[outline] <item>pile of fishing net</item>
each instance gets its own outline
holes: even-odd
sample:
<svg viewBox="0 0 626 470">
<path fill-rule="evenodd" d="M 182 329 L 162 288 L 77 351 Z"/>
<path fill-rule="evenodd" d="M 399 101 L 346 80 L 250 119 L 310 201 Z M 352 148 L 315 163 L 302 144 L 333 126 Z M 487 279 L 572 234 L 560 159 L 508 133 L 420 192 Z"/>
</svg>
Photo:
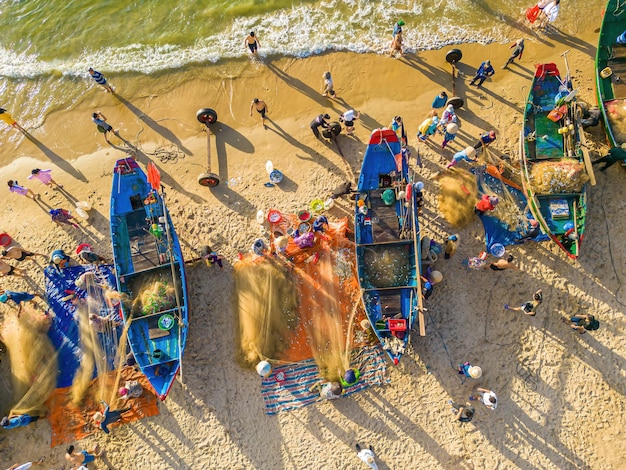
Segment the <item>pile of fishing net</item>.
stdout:
<svg viewBox="0 0 626 470">
<path fill-rule="evenodd" d="M 573 159 L 566 158 L 556 162 L 548 161 L 535 164 L 532 167 L 530 175 L 531 184 L 534 191 L 539 194 L 577 193 L 581 191 L 583 186 L 589 179 L 583 164 Z"/>
<path fill-rule="evenodd" d="M 462 228 L 468 225 L 472 220 L 474 216 L 474 207 L 477 200 L 477 196 L 478 190 L 474 175 L 466 171 L 462 170 L 453 169 L 447 171 L 445 175 L 440 180 L 439 208 L 441 212 L 450 225 L 456 228 Z"/>
<path fill-rule="evenodd" d="M 626 99 L 617 99 L 606 104 L 607 116 L 613 133 L 617 142 L 626 142 Z"/>
</svg>

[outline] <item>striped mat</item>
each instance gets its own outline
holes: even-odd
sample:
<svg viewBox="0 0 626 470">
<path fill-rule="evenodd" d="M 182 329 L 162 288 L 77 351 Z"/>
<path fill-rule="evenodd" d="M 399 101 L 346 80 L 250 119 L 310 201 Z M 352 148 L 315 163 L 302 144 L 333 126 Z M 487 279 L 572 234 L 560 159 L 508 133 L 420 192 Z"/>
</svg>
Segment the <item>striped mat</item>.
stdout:
<svg viewBox="0 0 626 470">
<path fill-rule="evenodd" d="M 299 363 L 276 367 L 269 376 L 262 379 L 262 393 L 265 404 L 265 412 L 270 415 L 306 406 L 323 400 L 317 391 L 311 392 L 310 388 L 316 383 L 325 380 L 320 377 L 317 365 L 313 358 Z M 361 372 L 361 378 L 357 384 L 345 390 L 343 396 L 351 395 L 373 385 L 378 385 L 391 382 L 386 375 L 386 361 L 383 351 L 378 347 L 361 348 L 350 366 L 359 368 Z"/>
</svg>

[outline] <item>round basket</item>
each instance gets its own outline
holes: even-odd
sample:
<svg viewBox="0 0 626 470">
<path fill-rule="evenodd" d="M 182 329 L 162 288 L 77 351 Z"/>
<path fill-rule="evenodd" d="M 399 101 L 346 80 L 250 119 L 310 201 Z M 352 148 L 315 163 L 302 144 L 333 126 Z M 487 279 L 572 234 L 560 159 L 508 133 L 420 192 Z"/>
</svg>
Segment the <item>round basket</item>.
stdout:
<svg viewBox="0 0 626 470">
<path fill-rule="evenodd" d="M 311 202 L 310 207 L 313 212 L 318 213 L 324 210 L 324 203 L 321 199 L 316 199 Z"/>
<path fill-rule="evenodd" d="M 297 213 L 298 220 L 301 222 L 308 222 L 312 217 L 312 216 L 309 210 L 302 210 Z"/>
<path fill-rule="evenodd" d="M 170 314 L 165 314 L 161 315 L 158 321 L 158 328 L 164 331 L 168 331 L 174 326 L 175 322 L 175 321 L 174 317 Z"/>
<path fill-rule="evenodd" d="M 273 224 L 279 223 L 282 219 L 282 215 L 278 210 L 272 209 L 268 212 L 268 215 L 267 217 L 269 222 Z"/>
<path fill-rule="evenodd" d="M 500 258 L 504 255 L 506 251 L 504 246 L 500 243 L 496 243 L 491 246 L 490 251 L 493 256 Z"/>
<path fill-rule="evenodd" d="M 1 233 L 0 236 L 0 245 L 6 247 L 11 244 L 12 240 L 12 238 L 6 233 Z"/>
<path fill-rule="evenodd" d="M 298 229 L 299 233 L 302 234 L 309 232 L 311 228 L 310 224 L 307 222 L 303 222 L 299 224 Z"/>
<path fill-rule="evenodd" d="M 75 203 L 76 208 L 79 208 L 85 210 L 83 211 L 87 211 L 91 210 L 92 207 L 90 203 L 86 201 L 79 201 Z"/>
</svg>

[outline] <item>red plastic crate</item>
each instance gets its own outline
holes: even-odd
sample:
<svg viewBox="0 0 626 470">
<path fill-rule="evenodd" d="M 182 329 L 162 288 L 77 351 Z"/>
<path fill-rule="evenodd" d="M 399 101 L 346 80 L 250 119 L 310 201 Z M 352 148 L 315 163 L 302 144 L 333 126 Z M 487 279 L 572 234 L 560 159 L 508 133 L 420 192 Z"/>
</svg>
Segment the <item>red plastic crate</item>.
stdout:
<svg viewBox="0 0 626 470">
<path fill-rule="evenodd" d="M 395 332 L 406 331 L 407 327 L 407 320 L 405 319 L 391 319 L 389 320 L 388 321 L 388 328 L 391 332 Z"/>
</svg>

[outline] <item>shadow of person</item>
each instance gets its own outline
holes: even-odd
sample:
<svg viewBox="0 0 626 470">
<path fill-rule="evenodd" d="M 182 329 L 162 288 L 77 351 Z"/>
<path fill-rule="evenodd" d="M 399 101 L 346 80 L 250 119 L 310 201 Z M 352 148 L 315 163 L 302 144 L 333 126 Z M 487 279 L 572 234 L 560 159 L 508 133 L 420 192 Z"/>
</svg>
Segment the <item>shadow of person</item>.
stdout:
<svg viewBox="0 0 626 470">
<path fill-rule="evenodd" d="M 179 148 L 183 152 L 188 155 L 194 155 L 191 151 L 183 145 L 182 141 L 168 128 L 162 125 L 122 96 L 114 92 L 113 95 L 132 112 L 137 116 L 139 120 L 145 124 L 155 132 L 171 142 Z"/>
<path fill-rule="evenodd" d="M 80 171 L 73 167 L 70 163 L 66 161 L 60 156 L 49 148 L 36 138 L 29 133 L 28 132 L 24 132 L 25 137 L 41 150 L 41 152 L 45 155 L 58 167 L 67 173 L 80 180 L 84 182 L 88 182 L 88 180 Z"/>
</svg>

